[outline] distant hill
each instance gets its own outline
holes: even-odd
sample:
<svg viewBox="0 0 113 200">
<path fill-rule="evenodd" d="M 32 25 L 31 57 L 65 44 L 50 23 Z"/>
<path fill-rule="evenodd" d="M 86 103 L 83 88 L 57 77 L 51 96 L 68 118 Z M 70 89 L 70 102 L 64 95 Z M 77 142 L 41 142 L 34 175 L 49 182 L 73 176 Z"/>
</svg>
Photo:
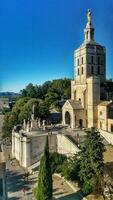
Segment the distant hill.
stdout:
<svg viewBox="0 0 113 200">
<path fill-rule="evenodd" d="M 12 92 L 0 92 L 0 98 L 3 97 L 7 98 L 16 97 L 20 94 Z"/>
</svg>

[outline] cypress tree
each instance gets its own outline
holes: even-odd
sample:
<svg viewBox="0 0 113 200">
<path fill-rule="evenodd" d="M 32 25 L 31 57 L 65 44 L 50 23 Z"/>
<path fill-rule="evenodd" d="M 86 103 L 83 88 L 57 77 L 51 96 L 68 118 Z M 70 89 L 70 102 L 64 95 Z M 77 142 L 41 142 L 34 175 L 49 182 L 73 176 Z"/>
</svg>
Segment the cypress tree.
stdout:
<svg viewBox="0 0 113 200">
<path fill-rule="evenodd" d="M 52 200 L 52 175 L 50 163 L 49 147 L 48 141 L 48 137 L 47 136 L 46 143 L 44 151 L 44 154 L 41 160 L 40 165 L 38 180 L 38 186 L 36 195 L 36 199 L 39 200 Z"/>
</svg>

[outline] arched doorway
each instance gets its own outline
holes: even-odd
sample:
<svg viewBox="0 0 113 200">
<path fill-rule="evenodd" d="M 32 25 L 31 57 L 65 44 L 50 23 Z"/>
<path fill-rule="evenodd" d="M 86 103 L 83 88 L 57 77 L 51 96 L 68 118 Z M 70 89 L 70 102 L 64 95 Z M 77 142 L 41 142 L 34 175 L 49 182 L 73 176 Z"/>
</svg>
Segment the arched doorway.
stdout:
<svg viewBox="0 0 113 200">
<path fill-rule="evenodd" d="M 113 132 L 113 124 L 111 124 L 111 132 Z"/>
<path fill-rule="evenodd" d="M 82 128 L 83 126 L 83 120 L 81 118 L 79 121 L 79 127 Z"/>
<path fill-rule="evenodd" d="M 65 123 L 69 125 L 71 124 L 71 117 L 69 112 L 67 111 L 65 114 Z"/>
</svg>

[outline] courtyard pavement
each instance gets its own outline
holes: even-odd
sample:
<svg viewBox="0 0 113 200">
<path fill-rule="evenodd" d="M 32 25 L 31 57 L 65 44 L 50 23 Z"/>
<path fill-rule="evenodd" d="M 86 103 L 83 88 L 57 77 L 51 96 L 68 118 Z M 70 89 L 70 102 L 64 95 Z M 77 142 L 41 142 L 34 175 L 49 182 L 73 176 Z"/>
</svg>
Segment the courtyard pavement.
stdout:
<svg viewBox="0 0 113 200">
<path fill-rule="evenodd" d="M 32 190 L 35 184 L 36 186 L 37 182 L 38 173 L 36 171 L 34 175 L 29 175 L 28 180 L 25 180 L 24 176 L 25 174 L 25 170 L 19 166 L 17 161 L 15 160 L 14 159 L 11 163 L 9 160 L 8 155 L 9 155 L 11 151 L 11 147 L 9 146 L 5 146 L 5 154 L 7 162 L 7 186 L 8 196 L 8 200 L 34 200 L 33 196 L 32 195 Z M 74 192 L 72 188 L 62 179 L 59 177 L 54 176 L 53 179 L 53 184 L 54 188 L 53 190 L 54 196 L 54 200 L 82 200 L 81 194 L 80 193 L 78 189 L 77 192 Z M 24 193 L 25 190 L 25 195 Z"/>
</svg>

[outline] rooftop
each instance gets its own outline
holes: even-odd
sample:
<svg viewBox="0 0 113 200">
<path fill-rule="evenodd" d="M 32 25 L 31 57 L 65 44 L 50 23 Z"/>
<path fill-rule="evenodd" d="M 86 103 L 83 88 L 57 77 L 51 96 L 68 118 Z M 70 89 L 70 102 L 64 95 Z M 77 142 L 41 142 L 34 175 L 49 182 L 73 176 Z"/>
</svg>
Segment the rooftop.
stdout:
<svg viewBox="0 0 113 200">
<path fill-rule="evenodd" d="M 113 102 L 109 101 L 101 101 L 99 104 L 99 106 L 107 106 L 113 103 Z"/>
</svg>

